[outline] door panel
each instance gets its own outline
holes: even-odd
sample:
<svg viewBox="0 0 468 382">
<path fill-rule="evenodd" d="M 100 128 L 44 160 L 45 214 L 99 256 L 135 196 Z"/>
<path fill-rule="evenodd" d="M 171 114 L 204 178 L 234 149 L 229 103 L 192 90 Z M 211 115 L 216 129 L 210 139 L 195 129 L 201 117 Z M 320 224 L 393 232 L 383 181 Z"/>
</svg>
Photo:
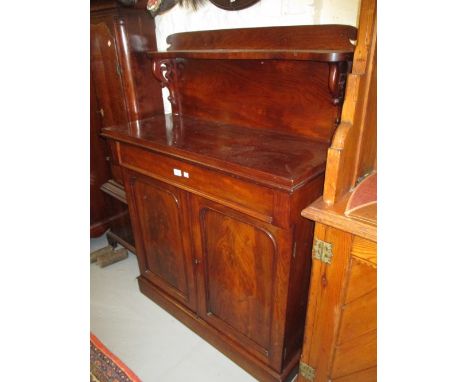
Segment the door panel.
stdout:
<svg viewBox="0 0 468 382">
<path fill-rule="evenodd" d="M 106 148 L 105 141 L 100 135 L 101 122 L 96 113 L 96 96 L 93 82 L 91 77 L 90 88 L 90 93 L 91 99 L 90 112 L 90 213 L 91 237 L 96 237 L 102 235 L 108 228 L 108 221 L 112 214 L 109 201 L 108 196 L 99 189 L 110 177 L 110 173 L 106 161 Z"/>
<path fill-rule="evenodd" d="M 126 108 L 122 84 L 120 74 L 120 68 L 115 40 L 106 23 L 103 22 L 98 24 L 91 24 L 91 69 L 95 83 L 99 106 L 102 117 L 102 126 L 105 127 L 126 123 L 127 121 Z"/>
<path fill-rule="evenodd" d="M 269 329 L 271 317 L 272 288 L 271 281 L 273 277 L 275 256 L 276 252 L 274 242 L 266 232 L 236 219 L 213 210 L 204 210 L 202 217 L 205 269 L 207 277 L 207 313 L 212 314 L 263 347 L 268 349 L 269 343 Z"/>
<path fill-rule="evenodd" d="M 193 266 L 187 234 L 188 228 L 184 222 L 184 208 L 186 195 L 184 191 L 163 183 L 139 175 L 130 180 L 130 187 L 138 221 L 138 228 L 136 234 L 140 237 L 138 250 L 143 259 L 140 263 L 144 268 L 140 272 L 155 284 L 175 298 L 193 309 L 195 308 L 193 272 Z"/>
<path fill-rule="evenodd" d="M 276 237 L 280 229 L 241 214 L 229 208 L 199 197 L 192 196 L 196 256 L 199 266 L 197 270 L 199 292 L 199 313 L 201 317 L 225 334 L 239 341 L 248 349 L 253 350 L 256 355 L 266 359 L 271 356 L 271 330 L 274 318 L 275 282 L 277 270 L 278 252 Z"/>
</svg>

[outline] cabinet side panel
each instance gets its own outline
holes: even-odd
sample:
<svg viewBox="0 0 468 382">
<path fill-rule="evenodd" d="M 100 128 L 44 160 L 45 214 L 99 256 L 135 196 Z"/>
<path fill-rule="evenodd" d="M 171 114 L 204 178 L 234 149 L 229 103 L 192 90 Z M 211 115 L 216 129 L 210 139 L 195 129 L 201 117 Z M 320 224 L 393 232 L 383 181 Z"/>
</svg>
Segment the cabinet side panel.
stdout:
<svg viewBox="0 0 468 382">
<path fill-rule="evenodd" d="M 290 213 L 290 219 L 294 224 L 294 230 L 291 267 L 288 291 L 288 302 L 286 328 L 284 358 L 285 364 L 300 352 L 303 338 L 311 270 L 311 254 L 314 226 L 314 222 L 301 216 L 300 211 L 320 196 L 323 188 L 323 174 L 305 186 L 300 189 L 293 195 Z"/>
</svg>

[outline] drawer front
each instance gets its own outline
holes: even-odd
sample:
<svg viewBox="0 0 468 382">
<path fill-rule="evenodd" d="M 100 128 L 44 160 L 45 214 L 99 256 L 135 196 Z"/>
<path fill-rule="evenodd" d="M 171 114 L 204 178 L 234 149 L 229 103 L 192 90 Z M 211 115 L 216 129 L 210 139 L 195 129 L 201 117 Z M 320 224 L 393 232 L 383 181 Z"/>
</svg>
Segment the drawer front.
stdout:
<svg viewBox="0 0 468 382">
<path fill-rule="evenodd" d="M 165 155 L 152 152 L 125 144 L 120 145 L 120 160 L 122 166 L 177 186 L 207 198 L 224 204 L 267 222 L 271 223 L 273 219 L 274 203 L 274 190 L 246 181 L 241 180 L 214 170 L 210 169 Z"/>
</svg>

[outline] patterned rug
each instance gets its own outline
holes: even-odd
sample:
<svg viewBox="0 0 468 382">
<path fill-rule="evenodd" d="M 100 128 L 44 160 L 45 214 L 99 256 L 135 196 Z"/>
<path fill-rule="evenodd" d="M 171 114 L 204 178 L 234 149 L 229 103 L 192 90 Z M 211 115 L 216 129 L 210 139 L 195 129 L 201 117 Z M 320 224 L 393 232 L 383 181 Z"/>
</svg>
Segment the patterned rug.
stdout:
<svg viewBox="0 0 468 382">
<path fill-rule="evenodd" d="M 90 382 L 142 382 L 118 357 L 117 357 L 112 353 L 91 333 L 90 350 Z"/>
</svg>

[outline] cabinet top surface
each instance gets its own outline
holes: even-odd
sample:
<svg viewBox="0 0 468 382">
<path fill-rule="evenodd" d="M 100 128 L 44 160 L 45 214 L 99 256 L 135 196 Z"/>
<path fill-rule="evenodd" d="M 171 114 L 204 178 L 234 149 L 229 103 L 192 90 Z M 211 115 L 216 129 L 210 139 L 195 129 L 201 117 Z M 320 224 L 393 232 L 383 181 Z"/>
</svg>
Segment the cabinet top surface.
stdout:
<svg viewBox="0 0 468 382">
<path fill-rule="evenodd" d="M 249 128 L 224 124 L 208 122 L 186 117 L 179 122 L 178 118 L 174 118 L 174 123 L 171 115 L 159 115 L 154 117 L 124 125 L 103 129 L 103 135 L 110 138 L 197 163 L 223 171 L 264 184 L 288 190 L 293 190 L 324 171 L 328 145 L 302 137 L 278 133 L 267 130 Z"/>
</svg>

